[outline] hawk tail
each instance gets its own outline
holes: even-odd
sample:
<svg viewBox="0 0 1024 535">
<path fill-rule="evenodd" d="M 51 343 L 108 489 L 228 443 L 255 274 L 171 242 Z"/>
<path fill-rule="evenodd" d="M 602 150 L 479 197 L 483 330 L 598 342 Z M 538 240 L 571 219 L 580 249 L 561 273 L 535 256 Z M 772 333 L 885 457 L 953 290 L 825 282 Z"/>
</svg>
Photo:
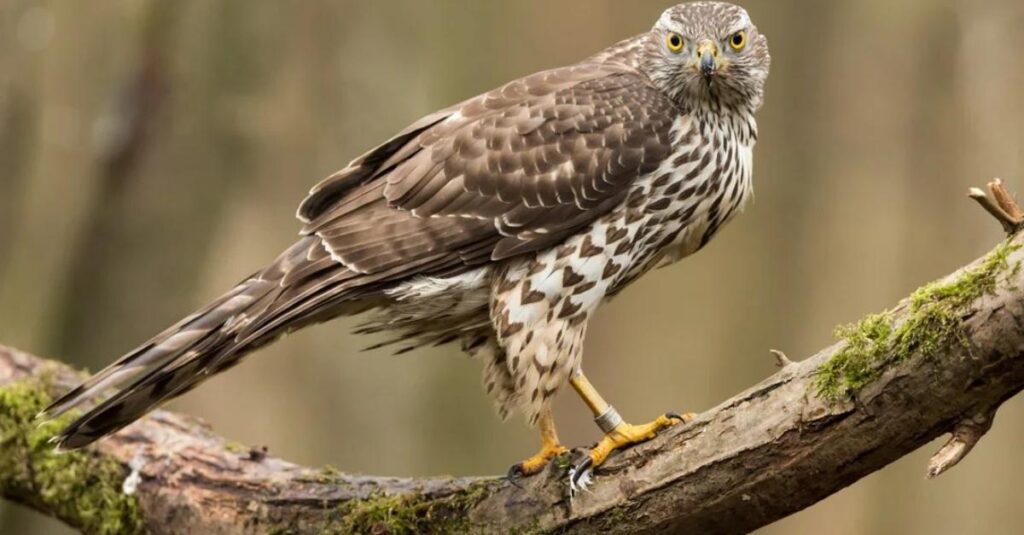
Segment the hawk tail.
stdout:
<svg viewBox="0 0 1024 535">
<path fill-rule="evenodd" d="M 309 269 L 307 246 L 320 246 L 304 239 L 288 250 L 273 264 L 243 281 L 209 305 L 185 318 L 113 363 L 55 401 L 40 414 L 40 418 L 55 418 L 69 411 L 102 400 L 51 439 L 59 448 L 67 450 L 81 448 L 124 427 L 165 402 L 190 390 L 206 379 L 237 364 L 245 355 L 304 324 L 303 320 L 323 310 L 322 305 L 346 300 L 345 293 L 315 282 L 349 277 L 325 276 L 325 271 Z M 300 278 L 291 277 L 296 268 L 306 273 Z"/>
<path fill-rule="evenodd" d="M 53 441 L 62 449 L 80 448 L 127 425 L 165 401 L 184 393 L 215 372 L 210 366 L 226 361 L 234 363 L 251 348 L 236 348 L 232 355 L 225 355 L 224 351 L 234 340 L 237 325 L 243 323 L 248 309 L 272 291 L 268 283 L 251 277 L 206 307 L 184 319 L 119 359 L 55 401 L 40 414 L 44 418 L 54 418 L 99 398 L 113 389 L 127 385 L 66 427 Z"/>
</svg>

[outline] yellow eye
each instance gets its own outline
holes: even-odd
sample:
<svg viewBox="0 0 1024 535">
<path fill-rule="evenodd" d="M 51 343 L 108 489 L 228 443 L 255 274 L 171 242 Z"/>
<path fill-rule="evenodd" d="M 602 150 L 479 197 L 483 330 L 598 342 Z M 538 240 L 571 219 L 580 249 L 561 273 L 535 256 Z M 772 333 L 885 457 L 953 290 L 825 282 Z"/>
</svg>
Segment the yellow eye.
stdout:
<svg viewBox="0 0 1024 535">
<path fill-rule="evenodd" d="M 729 39 L 729 43 L 732 49 L 737 52 L 742 50 L 746 45 L 747 41 L 747 37 L 746 32 L 740 31 L 732 35 Z"/>
<path fill-rule="evenodd" d="M 666 45 L 672 53 L 678 53 L 682 51 L 685 43 L 683 37 L 673 32 L 669 32 L 666 37 Z"/>
</svg>

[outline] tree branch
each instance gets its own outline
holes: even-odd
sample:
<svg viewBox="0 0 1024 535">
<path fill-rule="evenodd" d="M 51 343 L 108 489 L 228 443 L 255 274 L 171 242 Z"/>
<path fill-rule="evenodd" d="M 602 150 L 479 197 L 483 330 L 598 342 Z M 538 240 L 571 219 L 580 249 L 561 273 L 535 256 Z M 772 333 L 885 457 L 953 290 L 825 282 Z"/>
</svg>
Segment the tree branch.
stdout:
<svg viewBox="0 0 1024 535">
<path fill-rule="evenodd" d="M 1024 238 L 1016 237 L 949 277 L 925 287 L 889 311 L 842 330 L 844 340 L 803 361 L 793 362 L 778 353 L 781 371 L 685 425 L 672 428 L 654 440 L 616 455 L 598 471 L 590 491 L 568 502 L 563 467 L 554 462 L 544 473 L 513 485 L 500 478 L 405 479 L 347 475 L 328 470 L 301 467 L 220 438 L 195 419 L 161 410 L 84 452 L 55 454 L 44 445 L 51 428 L 37 428 L 32 416 L 51 393 L 66 388 L 80 377 L 63 365 L 0 346 L 0 491 L 6 498 L 24 503 L 90 531 L 144 529 L 156 533 L 296 532 L 349 531 L 368 533 L 554 531 L 582 534 L 599 530 L 616 533 L 670 530 L 691 533 L 732 533 L 749 531 L 807 507 L 944 434 L 954 436 L 930 464 L 928 474 L 936 476 L 960 461 L 990 426 L 997 407 L 1024 388 L 1024 251 Z"/>
</svg>

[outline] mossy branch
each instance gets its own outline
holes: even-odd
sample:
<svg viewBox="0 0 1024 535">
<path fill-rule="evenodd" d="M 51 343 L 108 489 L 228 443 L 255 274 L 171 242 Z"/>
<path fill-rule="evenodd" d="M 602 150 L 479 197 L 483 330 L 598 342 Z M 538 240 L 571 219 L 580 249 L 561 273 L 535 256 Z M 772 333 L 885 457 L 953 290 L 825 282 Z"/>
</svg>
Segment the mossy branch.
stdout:
<svg viewBox="0 0 1024 535">
<path fill-rule="evenodd" d="M 92 452 L 55 453 L 48 439 L 69 421 L 65 418 L 39 425 L 34 416 L 49 402 L 45 379 L 27 378 L 0 389 L 0 491 L 5 496 L 17 496 L 33 507 L 46 511 L 87 532 L 113 534 L 139 531 L 142 524 L 136 499 L 122 492 L 122 484 L 126 475 L 118 462 Z"/>
<path fill-rule="evenodd" d="M 409 479 L 346 475 L 331 469 L 304 468 L 220 438 L 195 418 L 159 411 L 81 453 L 55 454 L 44 442 L 61 422 L 38 426 L 31 416 L 55 393 L 77 381 L 78 373 L 62 365 L 0 346 L 0 490 L 3 496 L 56 516 L 86 532 L 219 533 L 379 533 L 636 532 L 733 533 L 753 530 L 815 503 L 944 434 L 954 434 L 928 468 L 933 477 L 960 461 L 990 426 L 997 407 L 1024 388 L 1024 278 L 1019 267 L 1024 257 L 1024 238 L 1014 237 L 957 273 L 922 288 L 890 310 L 839 330 L 842 341 L 799 363 L 777 355 L 781 371 L 685 425 L 672 428 L 654 440 L 618 454 L 599 470 L 590 491 L 570 502 L 565 494 L 564 463 L 554 463 L 543 473 L 513 485 L 498 477 Z"/>
<path fill-rule="evenodd" d="M 966 350 L 970 348 L 961 317 L 971 312 L 971 307 L 981 296 L 994 295 L 1001 280 L 1017 275 L 1020 268 L 1019 262 L 1010 267 L 1008 260 L 1010 254 L 1020 249 L 1022 245 L 1008 241 L 1000 245 L 979 264 L 965 270 L 953 279 L 934 282 L 915 291 L 898 309 L 870 315 L 857 323 L 836 328 L 835 335 L 847 343 L 820 370 L 816 383 L 819 395 L 833 401 L 847 398 L 854 392 L 875 381 L 892 364 L 909 358 L 914 355 L 930 358 L 949 348 L 952 344 L 962 344 Z"/>
</svg>

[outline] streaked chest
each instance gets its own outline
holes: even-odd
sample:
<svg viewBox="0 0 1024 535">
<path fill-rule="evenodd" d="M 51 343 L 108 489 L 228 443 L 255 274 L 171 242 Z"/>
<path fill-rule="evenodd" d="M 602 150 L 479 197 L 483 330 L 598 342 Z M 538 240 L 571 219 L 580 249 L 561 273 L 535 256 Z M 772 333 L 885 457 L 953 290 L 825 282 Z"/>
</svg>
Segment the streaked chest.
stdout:
<svg viewBox="0 0 1024 535">
<path fill-rule="evenodd" d="M 681 118 L 678 127 L 677 145 L 673 153 L 642 187 L 643 209 L 646 215 L 642 229 L 638 232 L 632 268 L 625 278 L 626 282 L 653 267 L 660 267 L 677 261 L 699 250 L 728 222 L 743 209 L 752 196 L 752 154 L 757 135 L 752 115 L 740 116 L 717 120 Z"/>
</svg>

